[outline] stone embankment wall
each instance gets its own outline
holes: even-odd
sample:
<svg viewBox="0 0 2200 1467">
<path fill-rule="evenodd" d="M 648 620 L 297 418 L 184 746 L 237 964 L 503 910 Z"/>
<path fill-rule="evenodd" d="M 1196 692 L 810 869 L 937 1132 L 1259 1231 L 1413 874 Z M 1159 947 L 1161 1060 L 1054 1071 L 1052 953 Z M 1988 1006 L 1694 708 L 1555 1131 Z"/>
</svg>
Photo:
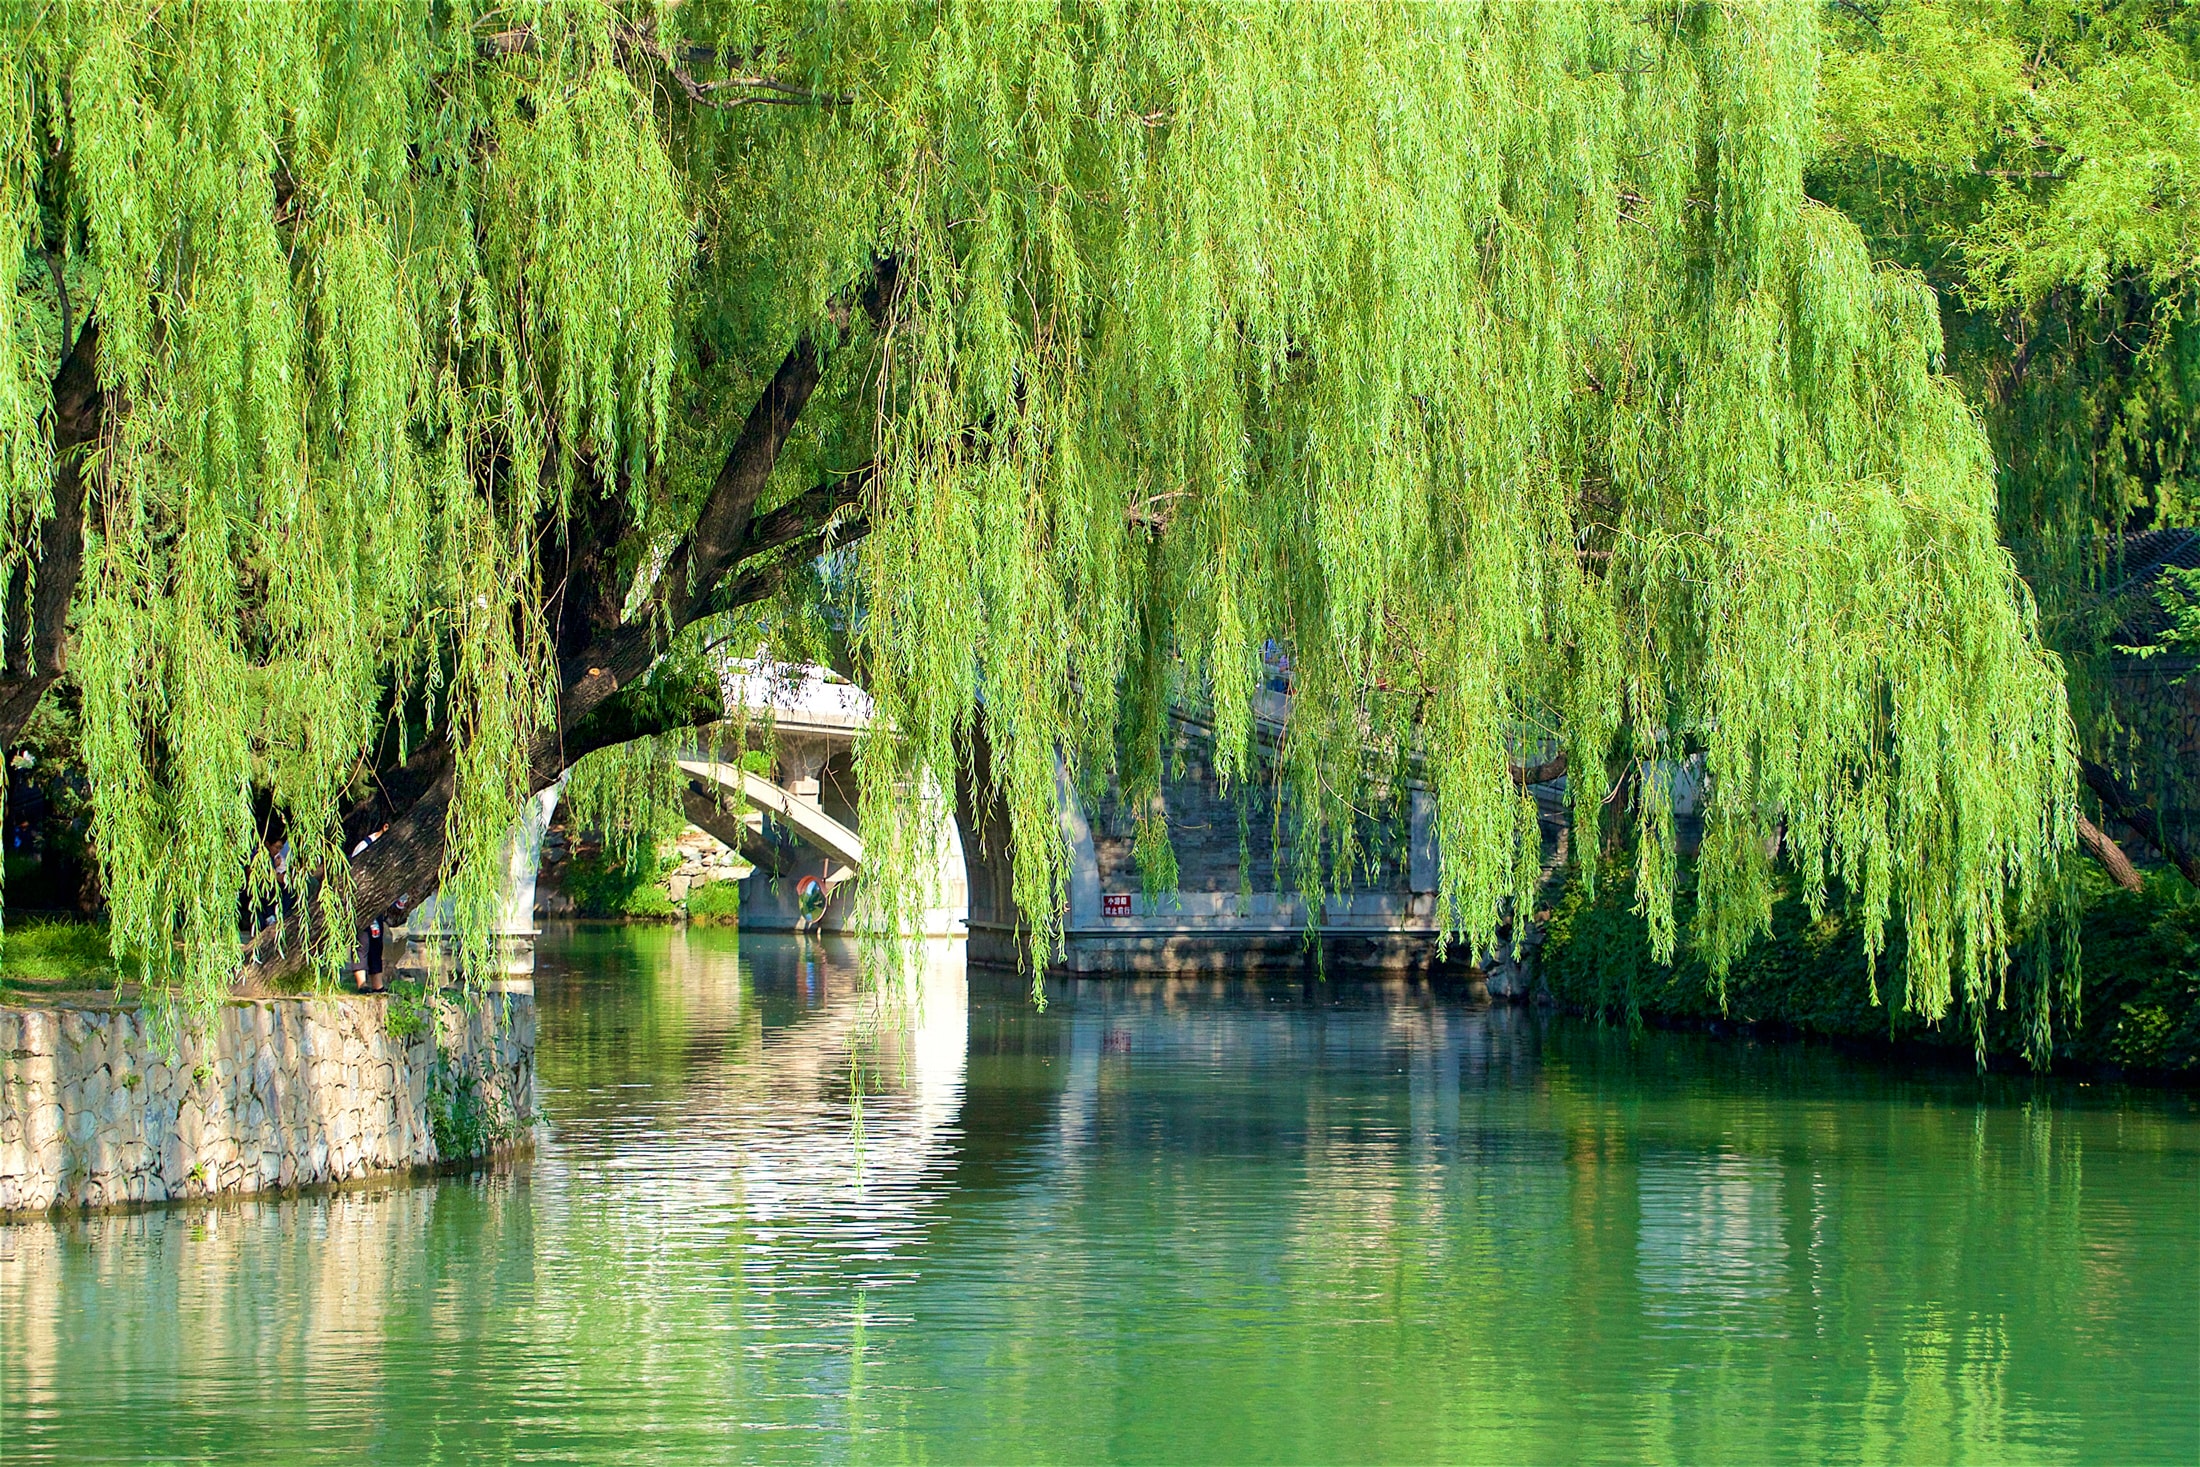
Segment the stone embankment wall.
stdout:
<svg viewBox="0 0 2200 1467">
<path fill-rule="evenodd" d="M 531 1122 L 536 1011 L 531 996 L 493 994 L 472 1005 L 342 996 L 234 1002 L 221 1007 L 205 1034 L 180 1033 L 172 1058 L 149 1034 L 146 1016 L 133 1007 L 0 1007 L 0 1214 L 70 1206 L 87 1208 L 281 1190 L 325 1184 L 477 1154 L 524 1135 Z"/>
</svg>

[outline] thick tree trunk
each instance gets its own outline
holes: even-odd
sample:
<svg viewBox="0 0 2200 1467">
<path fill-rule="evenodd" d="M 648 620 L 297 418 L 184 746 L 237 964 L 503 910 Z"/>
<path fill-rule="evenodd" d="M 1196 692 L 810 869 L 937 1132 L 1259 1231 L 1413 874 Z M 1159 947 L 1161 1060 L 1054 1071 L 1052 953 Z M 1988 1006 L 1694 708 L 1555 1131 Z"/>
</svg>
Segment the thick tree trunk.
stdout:
<svg viewBox="0 0 2200 1467">
<path fill-rule="evenodd" d="M 42 527 L 29 585 L 20 572 L 9 598 L 4 626 L 5 672 L 0 677 L 0 748 L 15 743 L 48 688 L 65 671 L 68 648 L 68 613 L 82 570 L 86 487 L 82 450 L 99 436 L 106 401 L 97 384 L 98 326 L 88 323 L 54 381 L 54 510 Z"/>
<path fill-rule="evenodd" d="M 1552 782 L 1566 775 L 1568 771 L 1568 756 L 1562 748 L 1552 759 L 1527 767 L 1513 766 L 1510 771 L 1516 783 L 1524 786 Z"/>
<path fill-rule="evenodd" d="M 641 728 L 608 716 L 617 693 L 645 676 L 662 652 L 662 628 L 683 629 L 710 613 L 763 599 L 777 589 L 786 569 L 773 564 L 737 575 L 742 564 L 822 532 L 834 513 L 857 501 L 869 474 L 844 476 L 759 519 L 754 512 L 789 436 L 821 378 L 820 351 L 807 334 L 786 355 L 732 444 L 692 531 L 667 562 L 648 605 L 619 620 L 619 595 L 602 579 L 598 546 L 569 546 L 553 624 L 560 629 L 560 693 L 556 725 L 538 737 L 530 754 L 530 776 L 534 790 L 548 788 L 586 752 L 661 729 Z M 383 833 L 349 862 L 357 920 L 401 906 L 409 910 L 435 890 L 446 858 L 446 820 L 456 791 L 454 751 L 441 739 L 377 778 L 375 789 L 345 814 L 344 839 L 352 846 L 379 829 Z M 839 325 L 857 305 L 878 322 L 894 304 L 899 284 L 898 264 L 886 259 L 859 294 L 833 308 Z M 272 938 L 265 935 L 247 956 L 245 977 L 264 981 L 302 967 L 302 954 L 275 954 Z M 723 709 L 696 710 L 715 720 Z"/>
<path fill-rule="evenodd" d="M 693 531 L 661 572 L 653 603 L 622 624 L 601 626 L 581 649 L 561 659 L 560 731 L 576 727 L 621 688 L 645 675 L 661 652 L 660 626 L 685 627 L 705 612 L 711 593 L 739 557 L 753 510 L 786 441 L 820 376 L 817 348 L 806 336 L 787 356 L 751 413 L 729 454 Z"/>
<path fill-rule="evenodd" d="M 806 338 L 789 353 L 747 420 L 729 454 L 694 534 L 672 558 L 660 579 L 660 598 L 675 628 L 694 620 L 735 562 L 754 506 L 819 375 L 816 347 Z M 413 756 L 346 820 L 346 838 L 356 843 L 367 831 L 353 832 L 353 825 L 387 822 L 387 832 L 352 861 L 356 912 L 371 916 L 402 900 L 410 906 L 432 891 L 443 865 L 445 821 L 455 792 L 455 760 L 448 744 L 441 741 Z M 577 733 L 623 687 L 645 676 L 661 652 L 659 620 L 645 609 L 623 624 L 600 628 L 579 650 L 562 659 L 557 725 L 537 738 L 530 757 L 530 776 L 535 790 L 547 788 L 596 744 L 575 738 Z"/>
</svg>

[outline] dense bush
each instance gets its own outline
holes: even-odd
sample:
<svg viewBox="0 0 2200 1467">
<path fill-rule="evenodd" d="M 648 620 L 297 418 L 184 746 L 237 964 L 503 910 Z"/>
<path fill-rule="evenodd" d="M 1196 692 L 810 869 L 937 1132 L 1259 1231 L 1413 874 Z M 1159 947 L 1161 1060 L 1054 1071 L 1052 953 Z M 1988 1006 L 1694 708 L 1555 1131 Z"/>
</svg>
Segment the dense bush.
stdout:
<svg viewBox="0 0 2200 1467">
<path fill-rule="evenodd" d="M 446 1163 L 483 1156 L 520 1135 L 521 1128 L 507 1107 L 492 1103 L 484 1094 L 478 1078 L 469 1068 L 439 1064 L 431 1079 L 427 1094 L 428 1125 L 440 1159 Z"/>
<path fill-rule="evenodd" d="M 428 1033 L 433 1020 L 433 1000 L 423 984 L 399 981 L 391 985 L 385 1007 L 384 1024 L 386 1032 L 392 1037 L 408 1043 Z"/>
<path fill-rule="evenodd" d="M 1927 1024 L 1903 1005 L 1901 934 L 1895 930 L 1878 965 L 1876 1004 L 1867 978 L 1861 930 L 1834 903 L 1815 923 L 1790 889 L 1775 906 L 1772 936 L 1758 939 L 1732 967 L 1722 1003 L 1701 960 L 1684 946 L 1671 967 L 1653 962 L 1641 919 L 1632 912 L 1628 872 L 1608 870 L 1593 901 L 1575 884 L 1558 903 L 1548 927 L 1542 969 L 1552 995 L 1559 1003 L 1627 1023 L 1648 1017 L 1770 1024 L 1830 1036 L 1919 1042 L 1961 1052 L 1972 1045 L 1972 1019 L 1958 1008 L 1937 1025 Z M 2081 874 L 2082 985 L 2077 1005 L 2054 1014 L 2053 1061 L 2200 1075 L 2200 897 L 2173 872 L 2155 872 L 2142 894 L 2115 889 L 2089 868 Z M 2024 1017 L 2014 994 L 1986 1013 L 1987 1050 L 1999 1058 L 2022 1054 Z M 1692 892 L 1682 892 L 1681 919 L 1691 916 Z"/>
<path fill-rule="evenodd" d="M 2191 1073 L 2200 1072 L 2200 894 L 2172 873 L 2155 872 L 2143 894 L 2110 888 L 2089 902 L 2084 923 L 2084 1016 L 2069 1053 L 2077 1059 Z"/>
<path fill-rule="evenodd" d="M 689 888 L 685 905 L 690 920 L 714 923 L 732 923 L 738 920 L 739 890 L 736 881 L 718 880 Z"/>
<path fill-rule="evenodd" d="M 624 863 L 598 856 L 576 856 L 567 866 L 563 876 L 563 888 L 573 900 L 576 912 L 584 917 L 670 919 L 678 914 L 661 879 L 678 862 L 652 854 Z"/>
</svg>

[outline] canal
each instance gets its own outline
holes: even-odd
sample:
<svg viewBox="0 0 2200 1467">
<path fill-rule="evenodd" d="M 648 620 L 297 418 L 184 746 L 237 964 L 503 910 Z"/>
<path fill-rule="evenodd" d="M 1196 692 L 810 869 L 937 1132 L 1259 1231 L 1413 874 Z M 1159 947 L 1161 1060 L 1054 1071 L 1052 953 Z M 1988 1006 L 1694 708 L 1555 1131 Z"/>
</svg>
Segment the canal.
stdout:
<svg viewBox="0 0 2200 1467">
<path fill-rule="evenodd" d="M 858 984 L 850 949 L 701 928 L 599 927 L 546 933 L 539 960 L 541 1138 L 531 1158 L 477 1175 L 295 1199 L 0 1227 L 0 1462 L 377 1462 L 1188 1461 L 2192 1462 L 2200 1458 L 2200 1109 L 2189 1096 L 1947 1072 L 1918 1076 L 1814 1047 L 1610 1031 L 1420 986 L 1146 980 L 1057 985 L 1042 1013 L 1015 979 L 963 974 L 944 950 L 921 982 L 883 999 Z"/>
</svg>

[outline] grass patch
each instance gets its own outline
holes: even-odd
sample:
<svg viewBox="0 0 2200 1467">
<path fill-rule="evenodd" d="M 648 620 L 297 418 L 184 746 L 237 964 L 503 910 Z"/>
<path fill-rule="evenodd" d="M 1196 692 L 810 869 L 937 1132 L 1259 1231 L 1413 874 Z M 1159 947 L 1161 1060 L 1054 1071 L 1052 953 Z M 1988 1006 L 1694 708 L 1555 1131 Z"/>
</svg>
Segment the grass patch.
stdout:
<svg viewBox="0 0 2200 1467">
<path fill-rule="evenodd" d="M 115 988 L 118 973 L 109 952 L 107 927 L 99 923 L 33 919 L 8 922 L 0 952 L 0 996 Z"/>
</svg>

